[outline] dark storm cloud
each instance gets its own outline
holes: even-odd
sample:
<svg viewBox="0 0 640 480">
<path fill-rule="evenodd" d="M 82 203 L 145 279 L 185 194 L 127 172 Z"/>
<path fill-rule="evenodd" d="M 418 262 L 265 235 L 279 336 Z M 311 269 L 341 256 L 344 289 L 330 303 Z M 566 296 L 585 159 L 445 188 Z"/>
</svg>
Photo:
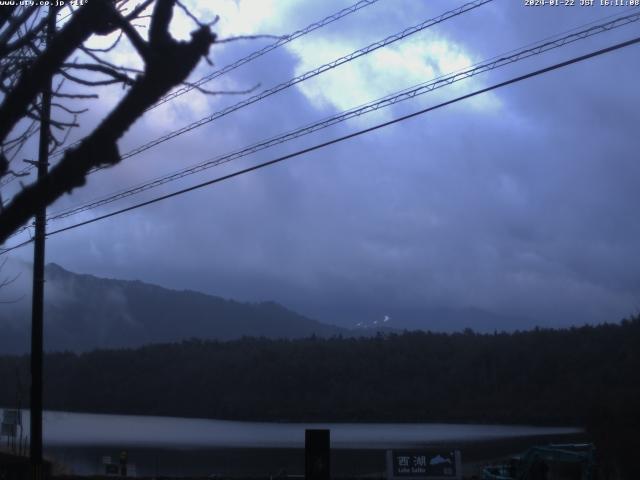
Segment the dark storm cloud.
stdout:
<svg viewBox="0 0 640 480">
<path fill-rule="evenodd" d="M 244 300 L 272 299 L 326 321 L 353 324 L 389 315 L 401 325 L 402 317 L 437 308 L 473 308 L 513 317 L 513 328 L 541 324 L 564 325 L 587 322 L 614 321 L 634 311 L 640 289 L 640 261 L 635 254 L 640 224 L 634 212 L 639 200 L 637 109 L 640 93 L 630 85 L 638 73 L 637 46 L 499 91 L 486 99 L 458 104 L 397 126 L 129 214 L 50 239 L 47 257 L 73 270 L 123 278 L 136 278 L 177 288 L 191 288 Z M 316 82 L 324 103 L 313 102 L 296 87 L 152 150 L 102 175 L 63 203 L 70 204 L 138 182 L 336 113 L 339 93 L 320 77 Z M 475 62 L 616 12 L 611 9 L 526 9 L 520 2 L 498 1 L 413 39 L 416 44 L 440 40 L 459 47 Z M 371 119 L 346 124 L 225 167 L 217 168 L 142 196 L 146 198 L 330 138 L 453 96 L 630 36 L 629 28 L 487 76 L 452 91 L 445 89 Z M 323 38 L 362 45 L 452 7 L 450 2 L 403 2 L 384 2 L 311 37 L 306 51 L 310 55 Z M 234 97 L 205 98 L 190 94 L 186 103 L 160 108 L 156 116 L 142 121 L 123 142 L 123 151 L 166 131 L 238 100 Z M 245 88 L 259 80 L 264 88 L 295 76 L 300 50 L 282 49 L 240 69 L 220 84 L 227 88 Z M 294 29 L 346 4 L 318 7 L 312 17 L 306 8 L 291 8 L 286 23 Z M 256 47 L 245 44 L 222 51 L 216 61 L 220 66 Z M 387 91 L 408 87 L 389 83 Z"/>
</svg>

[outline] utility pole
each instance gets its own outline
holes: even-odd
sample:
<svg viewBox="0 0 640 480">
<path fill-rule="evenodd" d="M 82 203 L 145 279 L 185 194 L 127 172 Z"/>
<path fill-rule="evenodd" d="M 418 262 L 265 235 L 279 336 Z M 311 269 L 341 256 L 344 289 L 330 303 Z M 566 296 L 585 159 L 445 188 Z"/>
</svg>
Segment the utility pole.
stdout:
<svg viewBox="0 0 640 480">
<path fill-rule="evenodd" d="M 33 480 L 40 480 L 44 478 L 43 465 L 42 417 L 43 409 L 43 312 L 44 290 L 45 241 L 46 229 L 46 206 L 43 199 L 35 215 L 35 228 L 33 274 L 32 304 L 31 357 L 30 421 L 30 459 Z M 49 154 L 49 139 L 52 87 L 51 77 L 42 90 L 41 101 L 39 147 L 37 166 L 37 178 L 40 182 L 47 175 Z M 46 47 L 48 48 L 55 31 L 56 9 L 50 5 L 48 12 L 48 18 L 46 34 Z"/>
</svg>

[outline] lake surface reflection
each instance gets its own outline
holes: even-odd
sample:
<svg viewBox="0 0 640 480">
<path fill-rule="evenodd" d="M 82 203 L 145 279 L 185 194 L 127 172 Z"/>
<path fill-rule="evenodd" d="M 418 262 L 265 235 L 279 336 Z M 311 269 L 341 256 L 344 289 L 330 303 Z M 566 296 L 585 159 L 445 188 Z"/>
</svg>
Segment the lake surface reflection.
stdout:
<svg viewBox="0 0 640 480">
<path fill-rule="evenodd" d="M 44 415 L 44 444 L 52 446 L 74 445 L 79 446 L 125 446 L 187 448 L 218 447 L 229 447 L 300 448 L 304 446 L 304 431 L 308 428 L 327 428 L 331 430 L 331 442 L 333 448 L 381 448 L 423 445 L 436 442 L 469 441 L 580 433 L 582 429 L 570 427 L 542 427 L 518 425 L 494 425 L 415 423 L 399 424 L 357 423 L 291 423 L 249 422 L 185 418 L 75 413 L 46 411 Z M 28 431 L 28 412 L 25 412 L 25 431 Z"/>
<path fill-rule="evenodd" d="M 359 468 L 362 462 L 364 470 L 377 471 L 382 467 L 384 449 L 392 448 L 496 442 L 539 437 L 542 444 L 542 439 L 580 434 L 582 429 L 570 427 L 541 427 L 521 425 L 426 424 L 328 423 L 289 423 L 249 422 L 183 418 L 75 413 L 47 411 L 44 415 L 44 434 L 45 452 L 73 472 L 79 474 L 100 474 L 102 457 L 110 454 L 115 462 L 122 450 L 127 450 L 138 475 L 205 475 L 237 472 L 238 465 L 245 467 L 246 473 L 277 473 L 281 470 L 302 474 L 303 466 L 304 431 L 308 428 L 327 428 L 331 430 L 331 447 L 336 450 L 336 462 L 348 468 Z M 24 431 L 29 432 L 28 411 L 24 411 Z"/>
</svg>

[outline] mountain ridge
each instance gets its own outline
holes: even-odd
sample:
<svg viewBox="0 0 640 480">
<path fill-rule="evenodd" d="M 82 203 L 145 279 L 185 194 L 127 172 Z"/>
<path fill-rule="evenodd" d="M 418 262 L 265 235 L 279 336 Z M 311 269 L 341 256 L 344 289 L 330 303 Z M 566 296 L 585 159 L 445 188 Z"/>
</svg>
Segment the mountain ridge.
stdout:
<svg viewBox="0 0 640 480">
<path fill-rule="evenodd" d="M 242 302 L 190 289 L 173 289 L 139 280 L 125 280 L 73 272 L 55 263 L 48 263 L 45 269 L 45 350 L 50 351 L 84 351 L 107 348 L 133 348 L 152 343 L 167 343 L 196 338 L 207 340 L 235 340 L 245 336 L 294 339 L 314 336 L 325 337 L 340 336 L 355 337 L 415 330 L 442 332 L 462 331 L 468 328 L 487 333 L 546 325 L 502 315 L 472 307 L 403 307 L 386 310 L 390 315 L 380 316 L 380 307 L 363 305 L 360 311 L 343 311 L 344 317 L 338 325 L 322 322 L 272 301 Z M 29 351 L 29 296 L 24 294 L 19 304 L 7 305 L 0 312 L 0 354 L 25 353 Z M 330 312 L 321 313 L 320 318 L 334 318 Z M 28 288 L 25 282 L 22 288 L 23 293 Z M 351 318 L 350 327 L 345 326 Z"/>
<path fill-rule="evenodd" d="M 348 329 L 323 323 L 300 314 L 272 301 L 258 302 L 240 302 L 192 290 L 175 290 L 137 280 L 121 280 L 74 273 L 53 262 L 45 267 L 45 277 L 47 284 L 45 303 L 45 350 L 50 351 L 84 351 L 99 348 L 122 348 L 137 347 L 151 343 L 173 342 L 194 338 L 217 340 L 231 340 L 248 336 L 272 338 L 301 338 L 315 335 L 323 337 L 350 334 Z M 19 353 L 27 351 L 25 328 L 29 322 L 11 322 L 0 314 L 0 322 L 5 333 L 0 341 L 0 352 Z"/>
</svg>

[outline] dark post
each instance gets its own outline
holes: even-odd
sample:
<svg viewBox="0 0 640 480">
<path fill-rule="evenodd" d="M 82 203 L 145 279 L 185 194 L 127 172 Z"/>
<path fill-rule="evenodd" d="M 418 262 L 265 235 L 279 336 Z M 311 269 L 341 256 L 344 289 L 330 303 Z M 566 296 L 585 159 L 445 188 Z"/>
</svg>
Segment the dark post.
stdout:
<svg viewBox="0 0 640 480">
<path fill-rule="evenodd" d="M 32 310 L 31 353 L 30 446 L 30 457 L 32 468 L 32 476 L 33 480 L 39 480 L 43 478 L 42 437 L 42 421 L 43 401 L 42 396 L 43 374 L 43 310 L 44 286 L 45 236 L 46 208 L 44 201 L 39 207 L 35 216 L 34 260 L 33 271 Z M 38 160 L 37 165 L 37 176 L 39 181 L 46 176 L 48 167 L 49 132 L 50 124 L 51 92 L 51 78 L 42 90 L 41 103 L 41 113 Z M 47 46 L 55 31 L 56 8 L 51 6 L 48 13 L 47 38 Z"/>
<path fill-rule="evenodd" d="M 122 451 L 120 454 L 120 476 L 122 477 L 126 477 L 127 475 L 128 451 Z"/>
<path fill-rule="evenodd" d="M 326 429 L 307 429 L 305 432 L 305 480 L 330 480 L 330 430 Z"/>
</svg>

